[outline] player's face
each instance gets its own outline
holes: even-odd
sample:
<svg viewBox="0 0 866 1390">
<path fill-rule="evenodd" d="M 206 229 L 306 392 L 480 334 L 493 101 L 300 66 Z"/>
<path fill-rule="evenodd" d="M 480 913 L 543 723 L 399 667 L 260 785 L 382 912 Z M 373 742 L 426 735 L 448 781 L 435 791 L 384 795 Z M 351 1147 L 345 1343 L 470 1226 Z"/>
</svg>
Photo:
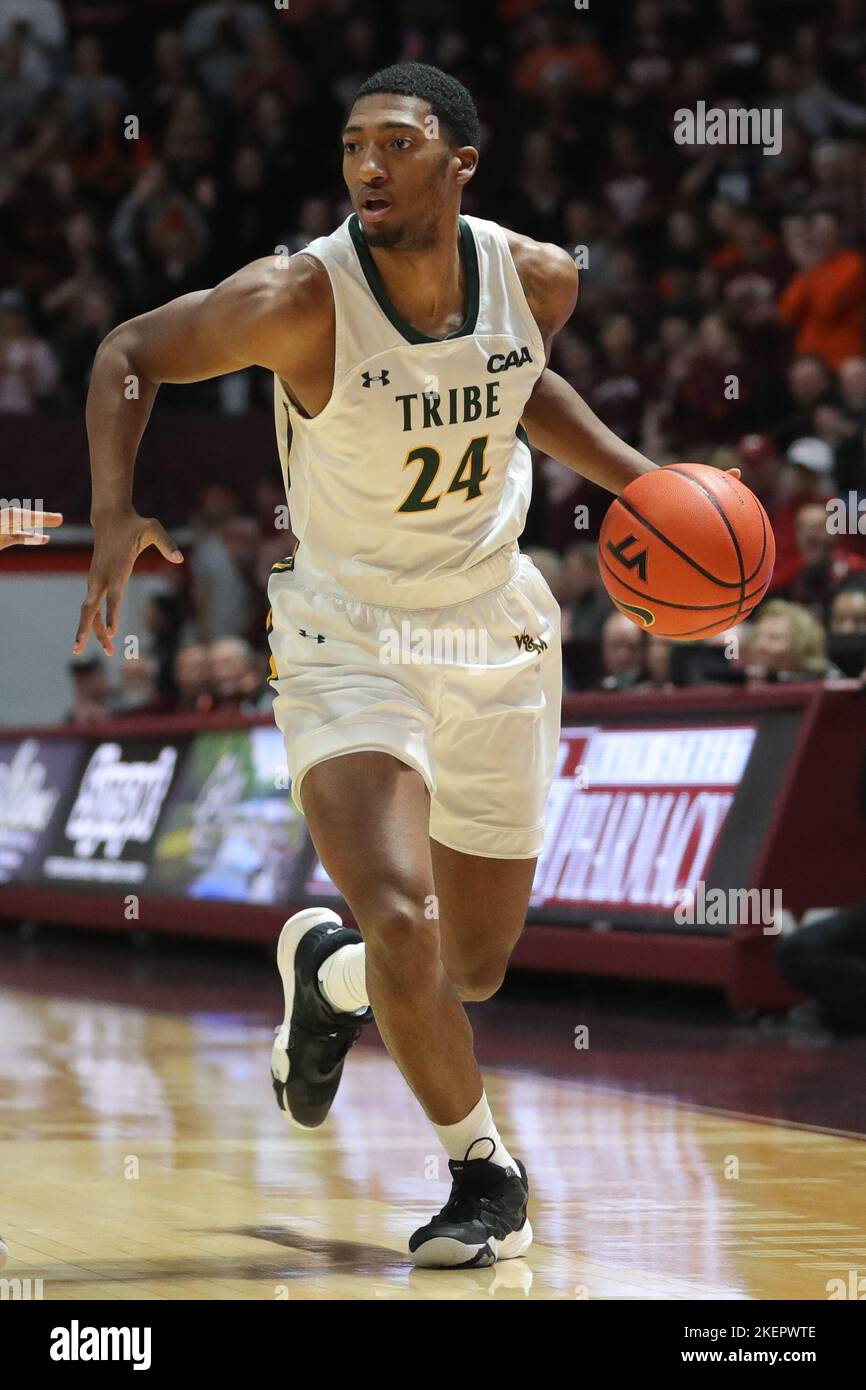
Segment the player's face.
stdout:
<svg viewBox="0 0 866 1390">
<path fill-rule="evenodd" d="M 426 102 L 418 98 L 383 94 L 360 99 L 353 107 L 343 132 L 343 173 L 350 197 L 370 246 L 420 250 L 433 246 L 441 219 L 455 216 L 462 184 L 458 174 L 466 161 L 439 135 L 438 122 Z"/>
</svg>

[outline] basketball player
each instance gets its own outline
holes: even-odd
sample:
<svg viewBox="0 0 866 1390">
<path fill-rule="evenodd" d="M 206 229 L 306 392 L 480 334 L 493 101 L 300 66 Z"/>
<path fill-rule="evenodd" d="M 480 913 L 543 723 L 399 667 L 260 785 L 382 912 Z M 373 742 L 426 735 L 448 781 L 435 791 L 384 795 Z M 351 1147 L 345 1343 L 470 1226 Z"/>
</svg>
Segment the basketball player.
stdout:
<svg viewBox="0 0 866 1390">
<path fill-rule="evenodd" d="M 304 811 L 318 856 L 352 911 L 358 931 L 327 909 L 307 909 L 286 922 L 277 951 L 287 1007 L 273 1050 L 272 1073 L 279 1104 L 297 1126 L 321 1125 L 335 1096 L 347 1051 L 371 1017 L 447 1152 L 454 1187 L 445 1208 L 410 1238 L 410 1254 L 422 1266 L 479 1266 L 524 1253 L 531 1242 L 526 1171 L 499 1134 L 487 1101 L 463 1004 L 495 994 L 524 924 L 559 740 L 561 685 L 558 607 L 541 575 L 517 547 L 530 497 L 531 459 L 527 441 L 613 492 L 655 465 L 614 436 L 545 363 L 550 343 L 575 307 L 578 274 L 568 253 L 460 212 L 461 196 L 478 163 L 479 120 L 467 89 L 437 68 L 410 63 L 386 69 L 363 84 L 343 129 L 343 172 L 354 211 L 338 229 L 287 260 L 266 256 L 210 290 L 195 292 L 115 328 L 97 351 L 86 410 L 92 458 L 95 549 L 75 650 L 81 651 L 91 629 L 109 654 L 118 630 L 122 592 L 139 552 L 151 544 L 175 564 L 183 557 L 158 521 L 137 516 L 131 501 L 134 457 L 160 382 L 192 382 L 258 364 L 274 371 L 278 444 L 298 547 L 270 577 L 272 678 L 296 804 Z"/>
</svg>

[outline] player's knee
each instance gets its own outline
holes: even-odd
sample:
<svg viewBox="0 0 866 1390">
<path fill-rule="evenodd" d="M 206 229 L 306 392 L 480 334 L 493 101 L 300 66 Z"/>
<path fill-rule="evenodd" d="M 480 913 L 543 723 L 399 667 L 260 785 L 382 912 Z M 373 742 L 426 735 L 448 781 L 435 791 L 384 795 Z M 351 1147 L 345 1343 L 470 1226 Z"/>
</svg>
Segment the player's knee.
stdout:
<svg viewBox="0 0 866 1390">
<path fill-rule="evenodd" d="M 422 956 L 438 954 L 438 929 L 435 922 L 425 918 L 423 893 L 416 894 L 399 889 L 379 893 L 355 911 L 368 951 L 390 963 L 397 969 L 408 961 Z"/>
<path fill-rule="evenodd" d="M 498 992 L 504 980 L 505 970 L 499 963 L 481 962 L 476 965 L 448 973 L 461 1001 L 466 1002 L 479 1002 L 490 998 Z"/>
</svg>

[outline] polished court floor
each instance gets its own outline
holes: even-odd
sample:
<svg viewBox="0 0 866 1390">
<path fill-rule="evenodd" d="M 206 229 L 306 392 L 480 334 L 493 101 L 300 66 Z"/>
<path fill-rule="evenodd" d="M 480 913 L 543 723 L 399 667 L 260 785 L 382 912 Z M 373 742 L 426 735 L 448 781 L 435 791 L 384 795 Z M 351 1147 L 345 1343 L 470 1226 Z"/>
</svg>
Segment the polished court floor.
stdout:
<svg viewBox="0 0 866 1390">
<path fill-rule="evenodd" d="M 416 1102 L 377 1041 L 353 1050 L 333 1115 L 323 1129 L 303 1135 L 287 1129 L 269 1090 L 268 1059 L 279 986 L 263 961 L 242 956 L 218 966 L 158 946 L 144 953 L 86 940 L 25 946 L 4 931 L 0 946 L 0 1230 L 11 1251 L 4 1278 L 26 1280 L 47 1299 L 721 1299 L 827 1299 L 828 1281 L 866 1278 L 866 1146 L 860 1093 L 866 1042 L 829 1043 L 735 1027 L 719 1010 L 709 1024 L 658 999 L 600 1000 L 560 985 L 547 1003 L 540 985 L 472 1011 L 493 1110 L 509 1146 L 527 1163 L 533 1193 L 530 1211 L 536 1238 L 528 1257 L 481 1271 L 415 1271 L 404 1256 L 407 1237 L 448 1195 L 447 1167 Z M 589 1026 L 589 1049 L 574 1048 L 576 1026 Z M 732 1092 L 731 1077 L 752 1078 Z"/>
</svg>

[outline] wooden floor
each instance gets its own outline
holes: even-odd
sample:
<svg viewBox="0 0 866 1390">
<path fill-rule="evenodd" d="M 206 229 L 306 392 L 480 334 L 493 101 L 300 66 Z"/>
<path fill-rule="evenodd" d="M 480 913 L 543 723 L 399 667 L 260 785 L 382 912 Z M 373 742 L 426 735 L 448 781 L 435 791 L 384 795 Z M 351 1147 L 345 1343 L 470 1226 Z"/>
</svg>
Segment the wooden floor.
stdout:
<svg viewBox="0 0 866 1390">
<path fill-rule="evenodd" d="M 268 1079 L 269 1034 L 240 1015 L 164 1012 L 13 990 L 0 992 L 0 1230 L 11 1252 L 3 1278 L 40 1280 L 44 1299 L 480 1299 L 494 1297 L 558 1299 L 826 1299 L 828 1280 L 866 1276 L 866 1143 L 853 1136 L 709 1112 L 657 1098 L 529 1073 L 487 1071 L 488 1092 L 506 1142 L 528 1167 L 535 1243 L 526 1258 L 480 1271 L 415 1271 L 405 1257 L 407 1237 L 446 1199 L 448 1170 L 419 1108 L 386 1055 L 377 1046 L 354 1049 L 331 1120 L 310 1135 L 288 1131 L 274 1103 Z"/>
</svg>

